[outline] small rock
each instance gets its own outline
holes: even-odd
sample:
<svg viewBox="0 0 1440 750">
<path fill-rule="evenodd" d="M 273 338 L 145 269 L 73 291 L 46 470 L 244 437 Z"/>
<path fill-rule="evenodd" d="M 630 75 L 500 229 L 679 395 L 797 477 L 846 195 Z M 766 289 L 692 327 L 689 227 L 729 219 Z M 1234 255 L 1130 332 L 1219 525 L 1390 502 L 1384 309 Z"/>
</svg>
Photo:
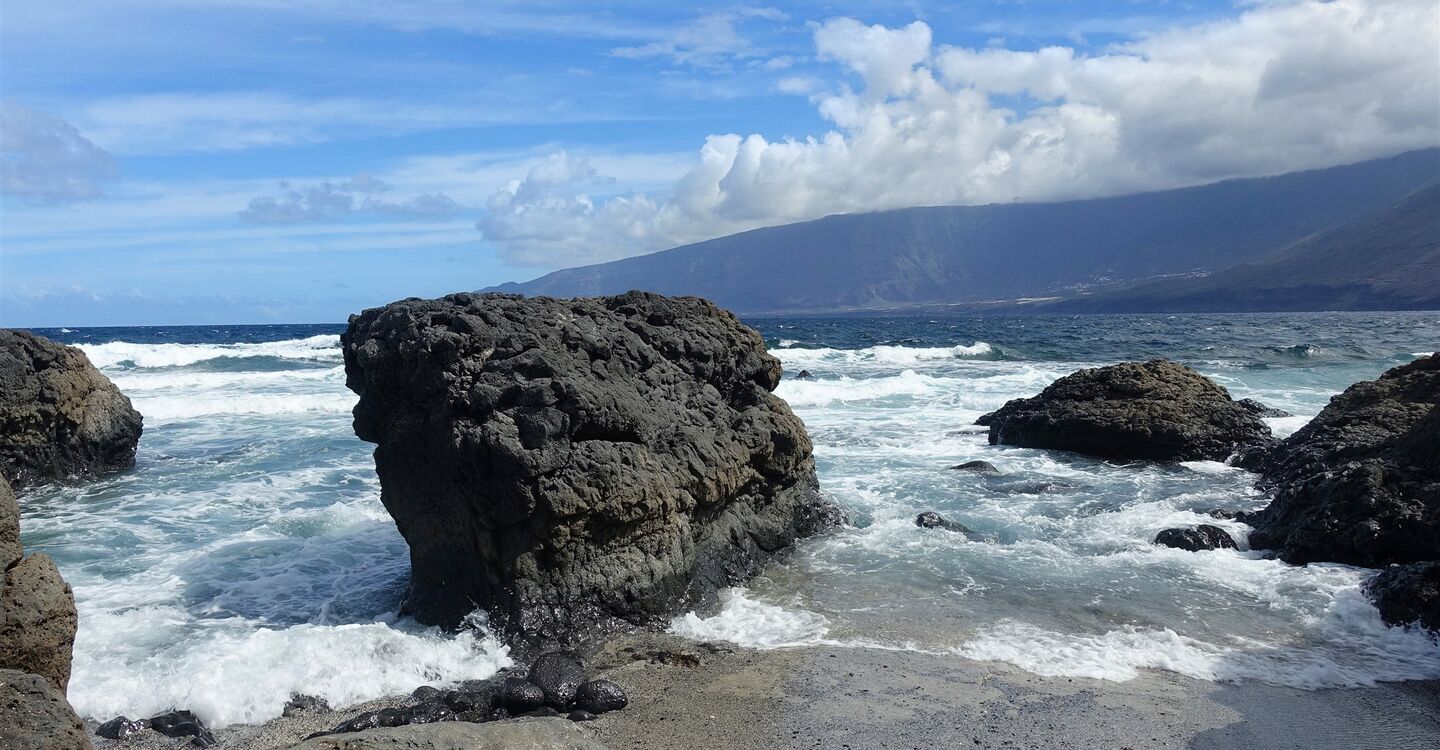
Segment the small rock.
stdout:
<svg viewBox="0 0 1440 750">
<path fill-rule="evenodd" d="M 946 519 L 936 512 L 930 511 L 919 514 L 916 518 L 915 522 L 917 526 L 929 529 L 942 529 L 966 534 L 970 533 L 970 529 L 962 524 Z"/>
<path fill-rule="evenodd" d="M 1233 538 L 1224 530 L 1212 525 L 1203 524 L 1190 528 L 1171 528 L 1163 530 L 1156 536 L 1153 543 L 1164 546 L 1191 551 L 1213 550 L 1222 548 L 1236 549 L 1237 545 Z"/>
<path fill-rule="evenodd" d="M 209 730 L 195 714 L 188 710 L 178 710 L 151 717 L 148 721 L 151 728 L 164 735 L 175 738 L 186 737 L 193 737 L 192 743 L 200 747 L 209 747 L 216 742 Z"/>
<path fill-rule="evenodd" d="M 597 715 L 612 711 L 623 709 L 628 703 L 628 699 L 623 689 L 619 684 L 607 679 L 596 679 L 582 684 L 576 691 L 574 702 L 578 709 Z"/>
<path fill-rule="evenodd" d="M 556 717 L 561 716 L 560 712 L 550 706 L 543 706 L 527 713 L 523 716 L 544 718 L 549 717 Z"/>
<path fill-rule="evenodd" d="M 497 707 L 490 710 L 486 715 L 485 721 L 501 721 L 511 718 L 511 712 L 504 707 Z"/>
<path fill-rule="evenodd" d="M 558 652 L 549 652 L 538 657 L 532 665 L 529 674 L 529 681 L 540 687 L 544 693 L 546 703 L 558 709 L 568 708 L 574 701 L 576 691 L 586 680 L 586 674 L 580 662 L 570 654 Z"/>
<path fill-rule="evenodd" d="M 970 472 L 988 475 L 997 475 L 1001 473 L 998 468 L 988 462 L 981 460 L 973 460 L 950 467 L 950 470 Z"/>
<path fill-rule="evenodd" d="M 376 720 L 379 727 L 391 727 L 402 726 L 408 723 L 408 710 L 394 707 L 378 710 Z"/>
<path fill-rule="evenodd" d="M 457 713 L 453 715 L 452 720 L 454 721 L 472 723 L 481 723 L 492 720 L 489 711 L 481 711 L 477 710 Z"/>
<path fill-rule="evenodd" d="M 807 370 L 802 369 L 796 376 L 796 379 L 801 380 L 805 380 L 810 379 L 814 376 Z"/>
<path fill-rule="evenodd" d="M 1237 404 L 1248 411 L 1255 416 L 1263 418 L 1281 418 L 1295 416 L 1291 413 L 1280 409 L 1269 407 L 1262 403 L 1250 398 L 1246 398 L 1235 401 Z"/>
<path fill-rule="evenodd" d="M 492 704 L 492 693 L 488 691 L 477 691 L 455 690 L 445 692 L 442 697 L 443 704 L 456 713 L 475 710 L 487 710 Z"/>
<path fill-rule="evenodd" d="M 331 730 L 330 734 L 337 734 L 364 731 L 380 727 L 379 718 L 379 713 L 375 711 L 366 711 L 337 725 Z"/>
<path fill-rule="evenodd" d="M 505 679 L 501 686 L 499 697 L 499 704 L 513 714 L 522 714 L 536 709 L 545 704 L 546 697 L 544 691 L 537 685 L 527 680 L 512 677 Z"/>
<path fill-rule="evenodd" d="M 575 722 L 592 721 L 598 718 L 595 714 L 585 710 L 577 709 L 570 712 L 567 716 L 568 720 Z"/>
<path fill-rule="evenodd" d="M 411 693 L 411 697 L 421 702 L 430 701 L 440 698 L 443 693 L 440 689 L 432 686 L 425 685 L 417 688 Z"/>
<path fill-rule="evenodd" d="M 289 716 L 308 713 L 325 713 L 331 711 L 329 704 L 322 698 L 306 694 L 292 693 L 290 698 L 285 705 L 283 711 L 284 716 Z"/>
<path fill-rule="evenodd" d="M 458 712 L 444 701 L 436 700 L 414 705 L 404 710 L 405 717 L 404 724 L 422 724 L 448 720 Z"/>
<path fill-rule="evenodd" d="M 150 728 L 149 722 L 145 719 L 131 720 L 124 716 L 119 716 L 103 723 L 96 730 L 96 735 L 105 738 L 119 740 L 142 732 Z"/>
</svg>

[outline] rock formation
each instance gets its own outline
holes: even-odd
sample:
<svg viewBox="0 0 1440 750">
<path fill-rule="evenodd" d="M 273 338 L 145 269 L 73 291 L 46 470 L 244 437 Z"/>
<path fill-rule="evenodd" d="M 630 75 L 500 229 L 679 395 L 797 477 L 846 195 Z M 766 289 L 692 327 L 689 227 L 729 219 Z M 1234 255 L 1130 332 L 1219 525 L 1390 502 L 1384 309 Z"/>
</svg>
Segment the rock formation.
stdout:
<svg viewBox="0 0 1440 750">
<path fill-rule="evenodd" d="M 1200 551 L 1220 549 L 1236 549 L 1237 545 L 1233 538 L 1223 529 L 1209 524 L 1202 524 L 1194 527 L 1165 529 L 1158 533 L 1153 544 L 1190 551 Z"/>
<path fill-rule="evenodd" d="M 1010 401 L 1000 409 L 982 417 L 976 423 L 989 426 L 989 443 L 1065 450 L 1108 459 L 1181 460 L 1224 460 L 1241 448 L 1270 441 L 1270 429 L 1250 409 L 1233 400 L 1225 389 L 1189 368 L 1163 359 L 1083 370 L 1057 380 L 1035 397 Z"/>
<path fill-rule="evenodd" d="M 1329 561 L 1376 567 L 1390 564 L 1440 560 L 1440 405 L 1440 355 L 1433 355 L 1390 370 L 1376 380 L 1357 383 L 1333 399 L 1315 419 L 1271 451 L 1262 481 L 1276 493 L 1271 505 L 1246 520 L 1256 528 L 1249 539 L 1253 547 L 1275 549 L 1281 558 L 1294 563 Z"/>
<path fill-rule="evenodd" d="M 1367 582 L 1365 592 L 1377 606 L 1384 621 L 1393 626 L 1417 626 L 1440 632 L 1440 561 L 1390 566 Z"/>
<path fill-rule="evenodd" d="M 81 350 L 60 345 L 24 331 L 0 329 L 0 471 L 17 489 L 40 481 L 97 475 L 105 471 L 132 466 L 142 426 L 141 415 L 133 409 L 129 400 L 102 374 L 92 366 Z"/>
<path fill-rule="evenodd" d="M 4 566 L 3 579 L 0 583 L 0 668 L 34 673 L 44 678 L 63 696 L 70 676 L 72 649 L 77 623 L 77 615 L 71 590 L 48 555 L 39 552 L 24 558 L 18 542 L 18 506 L 8 484 L 0 476 L 0 549 L 5 555 L 0 561 Z"/>
<path fill-rule="evenodd" d="M 800 421 L 773 392 L 781 376 L 780 362 L 765 352 L 762 337 L 707 301 L 634 292 L 614 297 L 569 300 L 460 293 L 436 300 L 408 299 L 353 316 L 342 339 L 348 386 L 359 395 L 354 424 L 360 438 L 373 442 L 383 501 L 410 545 L 413 575 L 405 609 L 424 622 L 455 626 L 477 606 L 489 611 L 493 625 L 535 641 L 571 642 L 618 629 L 657 623 L 751 576 L 775 553 L 839 520 L 818 494 L 809 440 Z"/>
<path fill-rule="evenodd" d="M 38 675 L 12 669 L 0 669 L 0 747 L 18 750 L 92 750 L 92 744 L 86 734 L 84 726 L 64 697 L 63 691 L 57 690 L 44 678 Z"/>
</svg>

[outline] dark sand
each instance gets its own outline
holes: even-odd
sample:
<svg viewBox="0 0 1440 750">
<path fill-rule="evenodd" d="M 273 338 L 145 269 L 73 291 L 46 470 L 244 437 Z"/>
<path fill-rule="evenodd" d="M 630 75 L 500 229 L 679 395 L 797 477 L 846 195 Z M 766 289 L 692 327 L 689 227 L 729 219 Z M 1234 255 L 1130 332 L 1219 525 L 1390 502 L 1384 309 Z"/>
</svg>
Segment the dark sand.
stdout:
<svg viewBox="0 0 1440 750">
<path fill-rule="evenodd" d="M 671 636 L 647 635 L 615 639 L 590 661 L 594 669 L 624 685 L 632 701 L 628 708 L 582 726 L 612 750 L 768 750 L 818 748 L 941 750 L 947 748 L 1138 750 L 1154 748 L 1289 750 L 1433 750 L 1440 747 L 1440 681 L 1394 683 L 1366 689 L 1306 691 L 1255 684 L 1216 684 L 1154 670 L 1128 682 L 1040 677 L 1004 664 L 908 652 L 826 647 L 767 651 L 698 644 Z M 311 732 L 331 726 L 367 708 L 403 702 L 404 698 L 352 707 L 324 715 L 280 719 L 261 727 L 235 727 L 215 732 L 223 747 L 256 750 L 288 746 Z M 97 739 L 97 748 L 171 748 L 182 742 L 152 735 L 144 740 L 119 743 Z"/>
</svg>

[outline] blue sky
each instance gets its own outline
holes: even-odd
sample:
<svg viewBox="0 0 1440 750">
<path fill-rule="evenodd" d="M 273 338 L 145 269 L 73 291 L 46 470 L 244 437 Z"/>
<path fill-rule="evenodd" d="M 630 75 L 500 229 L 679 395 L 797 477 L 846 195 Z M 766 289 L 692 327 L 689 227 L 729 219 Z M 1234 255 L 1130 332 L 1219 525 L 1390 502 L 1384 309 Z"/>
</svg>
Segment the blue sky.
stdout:
<svg viewBox="0 0 1440 750">
<path fill-rule="evenodd" d="M 8 0 L 0 11 L 0 95 L 4 102 L 0 235 L 0 324 L 29 326 L 342 321 L 348 313 L 398 298 L 477 288 L 751 228 L 837 213 L 929 204 L 1061 199 L 1130 192 L 1344 163 L 1440 143 L 1440 8 L 1431 0 L 1292 2 L 775 3 L 744 5 L 622 3 L 282 0 Z"/>
</svg>

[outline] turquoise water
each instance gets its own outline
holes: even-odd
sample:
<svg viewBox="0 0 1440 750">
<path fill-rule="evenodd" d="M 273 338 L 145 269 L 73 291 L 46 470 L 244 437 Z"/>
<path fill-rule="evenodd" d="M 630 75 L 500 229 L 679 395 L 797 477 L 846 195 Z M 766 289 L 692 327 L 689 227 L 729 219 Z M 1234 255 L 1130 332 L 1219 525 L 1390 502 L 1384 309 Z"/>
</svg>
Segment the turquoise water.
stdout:
<svg viewBox="0 0 1440 750">
<path fill-rule="evenodd" d="M 1127 679 L 1143 668 L 1167 669 L 1206 679 L 1263 681 L 1310 688 L 1440 676 L 1440 647 L 1416 634 L 1385 628 L 1358 590 L 1368 571 L 1340 566 L 1290 567 L 1245 549 L 1191 554 L 1152 546 L 1148 540 L 1162 527 L 1206 521 L 1209 507 L 1252 508 L 1262 504 L 1247 475 L 1217 463 L 1122 465 L 1044 451 L 989 446 L 973 418 L 1083 366 L 1164 355 L 1193 365 L 1231 390 L 1297 414 L 1270 422 L 1279 435 L 1295 430 L 1345 386 L 1440 347 L 1440 314 L 751 319 L 792 375 L 805 368 L 814 378 L 785 380 L 778 391 L 805 421 L 814 440 L 822 490 L 853 513 L 855 526 L 803 543 L 792 557 L 728 598 L 721 612 L 676 618 L 676 632 L 768 648 L 828 643 L 945 652 L 1006 661 L 1041 674 Z M 504 647 L 478 632 L 447 636 L 396 617 L 407 569 L 406 548 L 379 502 L 369 447 L 352 436 L 337 325 L 49 330 L 40 333 L 83 347 L 147 417 L 136 468 L 86 486 L 45 488 L 24 499 L 24 541 L 55 556 L 75 589 L 81 617 L 70 696 L 80 713 L 99 718 L 189 706 L 214 723 L 259 722 L 277 715 L 291 690 L 320 694 L 337 706 L 432 683 L 485 676 L 509 661 Z M 975 539 L 912 525 L 922 510 L 937 510 L 977 531 Z M 959 474 L 944 467 L 979 457 L 1003 469 L 998 478 Z M 1243 540 L 1243 525 L 1219 521 Z"/>
</svg>

